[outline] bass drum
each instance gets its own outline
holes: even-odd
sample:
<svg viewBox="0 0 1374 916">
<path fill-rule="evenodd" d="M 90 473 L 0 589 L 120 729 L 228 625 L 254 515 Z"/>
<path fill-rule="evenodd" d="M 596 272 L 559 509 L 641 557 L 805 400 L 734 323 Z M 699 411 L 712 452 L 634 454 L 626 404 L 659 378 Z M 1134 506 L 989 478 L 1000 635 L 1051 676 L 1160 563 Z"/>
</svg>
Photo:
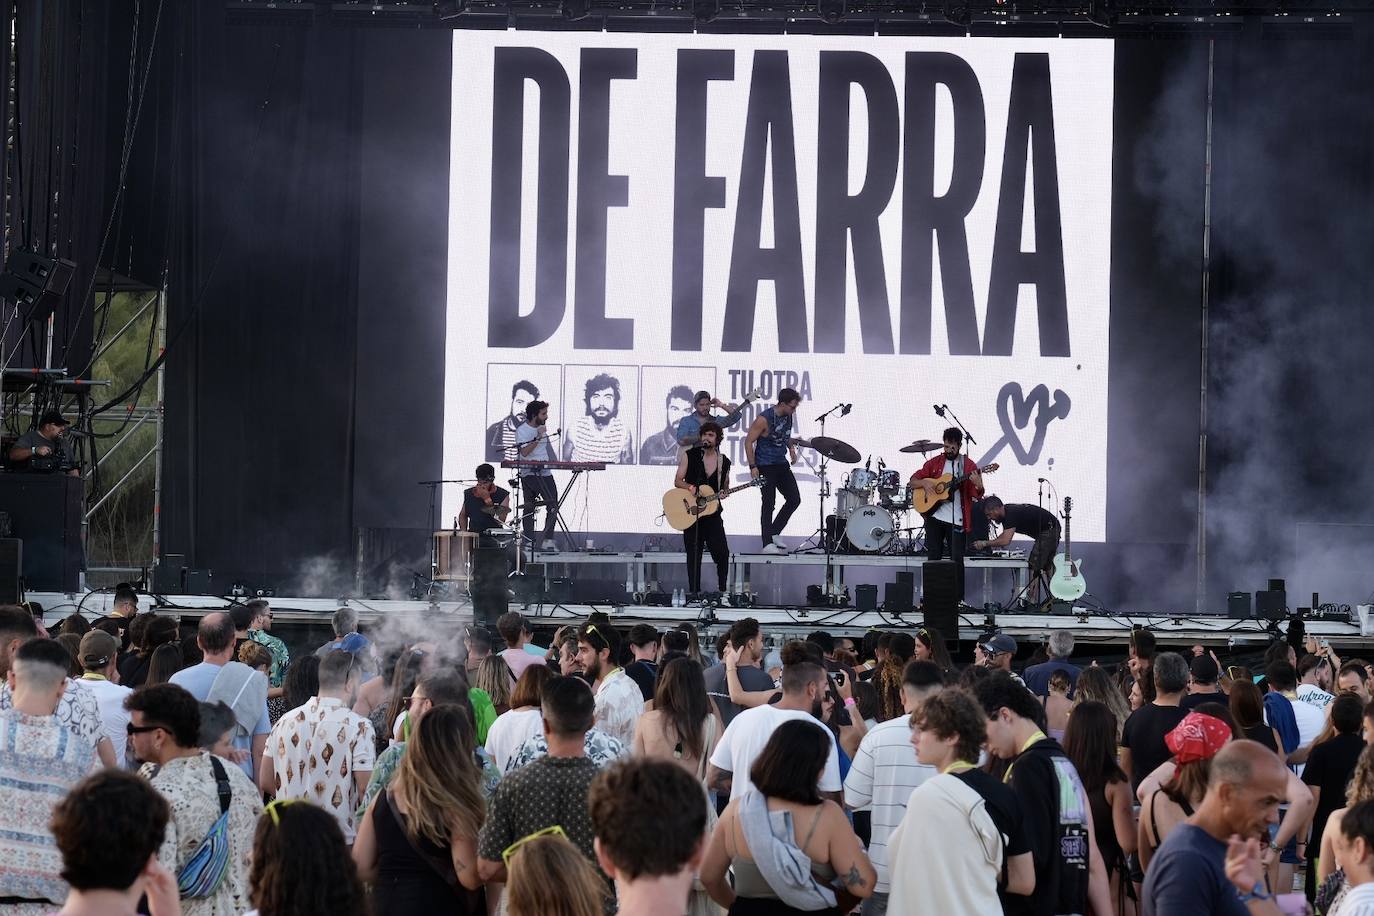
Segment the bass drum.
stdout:
<svg viewBox="0 0 1374 916">
<path fill-rule="evenodd" d="M 856 510 L 868 504 L 868 493 L 846 487 L 837 491 L 837 505 L 835 515 L 841 519 L 846 519 Z"/>
<path fill-rule="evenodd" d="M 866 553 L 877 552 L 886 548 L 894 539 L 897 526 L 892 513 L 879 506 L 865 505 L 852 513 L 846 520 L 846 538 L 859 550 Z"/>
</svg>

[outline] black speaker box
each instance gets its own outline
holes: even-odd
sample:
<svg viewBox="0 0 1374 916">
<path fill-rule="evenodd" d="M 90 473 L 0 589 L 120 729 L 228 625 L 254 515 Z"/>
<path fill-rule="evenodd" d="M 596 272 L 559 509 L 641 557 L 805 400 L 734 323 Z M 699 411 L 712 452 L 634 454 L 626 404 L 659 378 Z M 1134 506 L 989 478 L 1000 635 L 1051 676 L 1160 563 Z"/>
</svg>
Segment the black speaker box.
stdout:
<svg viewBox="0 0 1374 916">
<path fill-rule="evenodd" d="M 1286 591 L 1280 590 L 1267 590 L 1255 593 L 1254 611 L 1256 617 L 1273 621 L 1280 621 L 1284 619 L 1287 606 Z"/>
<path fill-rule="evenodd" d="M 865 611 L 877 611 L 877 586 L 873 584 L 859 584 L 854 589 L 856 610 Z"/>
<path fill-rule="evenodd" d="M 61 300 L 75 271 L 75 262 L 63 259 L 53 259 L 30 251 L 18 250 L 11 253 L 4 266 L 4 272 L 0 274 L 0 297 L 14 302 L 24 310 L 26 319 L 43 321 Z"/>
<path fill-rule="evenodd" d="M 23 540 L 22 572 L 25 590 L 74 593 L 78 588 L 83 559 L 81 538 L 83 481 L 79 478 L 61 474 L 9 473 L 0 475 L 0 504 L 11 517 L 12 536 Z"/>
<path fill-rule="evenodd" d="M 959 637 L 958 631 L 959 571 L 956 563 L 952 560 L 926 561 L 922 566 L 923 586 L 922 607 L 925 625 L 930 629 L 936 630 L 948 641 L 957 642 Z"/>
<path fill-rule="evenodd" d="M 1228 594 L 1227 605 L 1227 618 L 1242 620 L 1251 618 L 1253 613 L 1252 604 L 1252 594 L 1248 592 L 1232 592 Z"/>
<path fill-rule="evenodd" d="M 884 604 L 884 610 L 888 613 L 898 614 L 903 613 L 909 613 L 913 612 L 914 589 L 913 584 L 910 580 L 903 582 L 900 574 L 897 582 L 887 583 L 885 587 Z"/>
<path fill-rule="evenodd" d="M 22 539 L 0 537 L 0 604 L 15 605 L 23 602 L 23 591 L 21 579 L 22 561 Z"/>
</svg>

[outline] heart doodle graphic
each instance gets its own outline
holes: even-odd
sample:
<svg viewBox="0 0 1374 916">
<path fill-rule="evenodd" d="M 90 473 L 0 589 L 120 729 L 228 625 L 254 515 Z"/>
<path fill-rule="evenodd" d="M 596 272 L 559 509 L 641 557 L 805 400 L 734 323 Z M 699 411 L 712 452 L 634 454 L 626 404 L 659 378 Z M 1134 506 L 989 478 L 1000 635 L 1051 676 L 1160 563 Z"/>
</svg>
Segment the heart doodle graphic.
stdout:
<svg viewBox="0 0 1374 916">
<path fill-rule="evenodd" d="M 1008 382 L 1001 389 L 997 397 L 997 412 L 1003 435 L 977 463 L 983 465 L 993 462 L 1004 448 L 1010 447 L 1020 465 L 1033 466 L 1038 462 L 1044 445 L 1048 426 L 1053 420 L 1067 417 L 1071 408 L 1071 398 L 1063 391 L 1056 388 L 1052 403 L 1047 385 L 1040 384 L 1031 389 L 1029 395 L 1024 395 L 1018 382 Z M 1033 431 L 1029 448 L 1024 447 L 1020 432 L 1033 422 Z"/>
</svg>

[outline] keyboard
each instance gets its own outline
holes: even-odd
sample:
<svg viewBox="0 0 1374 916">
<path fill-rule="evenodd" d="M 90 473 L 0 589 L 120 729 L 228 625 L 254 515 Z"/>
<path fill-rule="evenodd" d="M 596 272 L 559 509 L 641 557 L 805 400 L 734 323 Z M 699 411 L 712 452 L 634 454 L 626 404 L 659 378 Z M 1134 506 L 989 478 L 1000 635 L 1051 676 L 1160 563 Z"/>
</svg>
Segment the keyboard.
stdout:
<svg viewBox="0 0 1374 916">
<path fill-rule="evenodd" d="M 608 466 L 603 462 L 546 461 L 522 460 L 504 460 L 500 463 L 502 468 L 527 469 L 540 469 L 574 471 L 594 471 L 603 470 Z"/>
</svg>

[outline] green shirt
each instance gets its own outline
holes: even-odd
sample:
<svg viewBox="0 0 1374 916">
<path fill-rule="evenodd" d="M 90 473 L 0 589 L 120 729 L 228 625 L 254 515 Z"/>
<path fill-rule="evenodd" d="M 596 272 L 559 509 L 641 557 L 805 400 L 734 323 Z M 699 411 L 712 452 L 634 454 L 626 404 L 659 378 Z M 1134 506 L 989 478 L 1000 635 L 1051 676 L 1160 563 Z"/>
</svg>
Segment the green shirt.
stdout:
<svg viewBox="0 0 1374 916">
<path fill-rule="evenodd" d="M 269 671 L 269 684 L 273 687 L 282 687 L 285 673 L 289 665 L 289 651 L 282 640 L 269 634 L 262 630 L 250 629 L 247 634 L 249 639 L 268 648 L 272 656 L 272 661 Z"/>
</svg>

